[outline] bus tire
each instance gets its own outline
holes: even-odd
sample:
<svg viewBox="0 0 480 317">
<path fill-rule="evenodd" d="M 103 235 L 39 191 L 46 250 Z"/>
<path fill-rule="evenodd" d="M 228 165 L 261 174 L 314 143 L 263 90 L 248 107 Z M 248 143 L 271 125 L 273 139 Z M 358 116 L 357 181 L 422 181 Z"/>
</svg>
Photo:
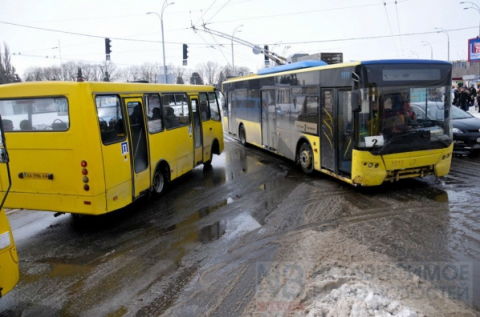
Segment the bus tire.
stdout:
<svg viewBox="0 0 480 317">
<path fill-rule="evenodd" d="M 206 166 L 211 166 L 213 156 L 213 152 L 211 152 L 210 155 L 210 159 L 208 160 L 203 162 L 203 165 Z"/>
<path fill-rule="evenodd" d="M 240 125 L 239 132 L 239 138 L 242 145 L 245 146 L 247 145 L 246 136 L 246 134 L 245 129 L 243 125 Z"/>
<path fill-rule="evenodd" d="M 153 181 L 152 190 L 154 195 L 159 196 L 164 192 L 166 187 L 167 181 L 164 171 L 159 167 L 160 168 L 157 168 L 153 177 Z"/>
<path fill-rule="evenodd" d="M 303 143 L 300 148 L 298 156 L 300 165 L 302 169 L 303 172 L 308 175 L 308 174 L 312 174 L 314 169 L 313 158 L 313 152 L 310 145 L 307 143 Z"/>
</svg>

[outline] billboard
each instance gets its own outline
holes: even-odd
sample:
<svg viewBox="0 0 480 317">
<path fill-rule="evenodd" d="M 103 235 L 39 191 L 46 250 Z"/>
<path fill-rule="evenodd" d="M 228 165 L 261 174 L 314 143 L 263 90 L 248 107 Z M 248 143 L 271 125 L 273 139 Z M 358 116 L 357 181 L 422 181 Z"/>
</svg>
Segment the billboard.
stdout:
<svg viewBox="0 0 480 317">
<path fill-rule="evenodd" d="M 474 38 L 468 40 L 468 61 L 471 62 L 480 62 L 480 38 Z"/>
</svg>

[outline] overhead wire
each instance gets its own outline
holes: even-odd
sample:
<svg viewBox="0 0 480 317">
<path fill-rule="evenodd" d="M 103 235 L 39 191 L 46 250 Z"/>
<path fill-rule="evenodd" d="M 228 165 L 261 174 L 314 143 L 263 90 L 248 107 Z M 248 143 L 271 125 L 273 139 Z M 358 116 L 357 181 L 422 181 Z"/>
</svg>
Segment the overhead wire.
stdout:
<svg viewBox="0 0 480 317">
<path fill-rule="evenodd" d="M 398 33 L 401 34 L 401 32 L 399 20 L 398 8 L 397 4 L 397 0 L 395 0 L 395 5 L 397 20 L 398 29 Z M 401 35 L 399 38 L 401 51 L 402 57 L 403 55 L 403 47 L 402 38 Z"/>
<path fill-rule="evenodd" d="M 233 22 L 250 20 L 270 18 L 285 16 L 291 16 L 301 14 L 309 14 L 313 13 L 331 11 L 335 11 L 349 9 L 355 9 L 367 7 L 378 6 L 381 4 L 363 4 L 361 5 L 349 6 L 343 7 L 323 9 L 303 11 L 293 12 L 282 13 L 273 15 L 268 15 L 248 17 L 243 17 L 239 19 L 233 19 L 222 21 L 218 21 L 214 23 L 229 23 Z M 399 1 L 402 2 L 406 2 L 411 0 L 402 0 L 404 1 Z"/>
<path fill-rule="evenodd" d="M 373 36 L 358 37 L 350 38 L 335 39 L 321 40 L 303 41 L 281 42 L 284 44 L 298 44 L 321 43 L 329 42 L 350 41 L 361 40 L 374 39 L 403 36 L 410 36 L 431 34 L 438 33 L 437 31 L 430 31 L 426 32 L 419 32 L 411 33 Z M 104 36 L 87 34 L 83 33 L 64 31 L 52 29 L 36 27 L 14 23 L 2 21 L 0 23 L 12 25 L 16 26 L 53 32 L 69 34 L 78 36 L 82 36 L 94 38 L 104 39 L 106 37 Z M 125 38 L 119 37 L 109 37 L 112 39 L 126 41 L 138 42 L 153 43 L 159 43 L 160 41 L 156 41 L 136 39 Z M 466 30 L 473 29 L 478 29 L 478 25 L 476 26 L 450 29 L 445 30 L 450 32 Z M 167 41 L 164 43 L 177 44 L 182 44 L 182 42 L 177 42 Z M 188 44 L 195 45 L 205 45 L 205 43 L 193 43 Z"/>
<path fill-rule="evenodd" d="M 197 21 L 193 26 L 196 26 L 200 21 L 203 17 L 210 9 L 216 1 L 217 0 L 214 0 L 210 6 L 209 6 L 205 12 L 203 12 L 203 13 Z"/>
<path fill-rule="evenodd" d="M 228 0 L 215 14 L 211 17 L 210 18 L 207 22 L 207 23 L 213 19 L 227 4 L 228 6 L 228 3 L 232 0 Z"/>
<path fill-rule="evenodd" d="M 397 53 L 397 58 L 398 56 L 398 51 L 395 40 L 393 37 L 393 33 L 391 25 L 389 16 L 386 8 L 386 4 L 387 4 L 385 0 L 382 0 L 384 5 L 384 8 L 387 19 L 388 24 L 392 38 L 394 44 L 395 50 Z"/>
</svg>

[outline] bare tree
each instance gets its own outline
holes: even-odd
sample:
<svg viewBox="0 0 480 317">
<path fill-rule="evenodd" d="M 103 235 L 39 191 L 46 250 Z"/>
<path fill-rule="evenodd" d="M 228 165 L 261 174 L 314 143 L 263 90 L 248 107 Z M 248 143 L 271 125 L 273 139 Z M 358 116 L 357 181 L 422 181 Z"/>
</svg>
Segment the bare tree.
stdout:
<svg viewBox="0 0 480 317">
<path fill-rule="evenodd" d="M 24 75 L 26 81 L 43 81 L 54 80 L 73 81 L 77 81 L 78 69 L 82 70 L 83 79 L 86 81 L 104 81 L 108 78 L 111 81 L 115 81 L 119 77 L 117 74 L 117 67 L 112 63 L 108 62 L 104 62 L 103 65 L 97 64 L 88 64 L 73 62 L 63 63 L 62 67 L 53 66 L 44 68 L 38 67 L 28 68 Z"/>
<path fill-rule="evenodd" d="M 11 83 L 18 81 L 18 75 L 15 74 L 15 68 L 12 66 L 10 58 L 9 49 L 6 43 L 4 43 L 4 52 L 3 57 L 0 51 L 0 84 Z"/>
<path fill-rule="evenodd" d="M 220 71 L 220 66 L 215 62 L 207 61 L 209 62 L 201 64 L 197 67 L 199 71 L 200 69 L 203 74 L 205 79 L 205 83 L 209 85 L 213 85 L 217 82 Z"/>
<path fill-rule="evenodd" d="M 45 80 L 44 78 L 43 69 L 40 67 L 29 67 L 25 72 L 24 77 L 25 81 L 41 81 Z"/>
<path fill-rule="evenodd" d="M 169 69 L 171 69 L 177 84 L 183 84 L 188 81 L 187 80 L 188 76 L 186 74 L 188 69 L 182 66 L 177 67 L 173 65 L 171 65 L 170 64 Z"/>
<path fill-rule="evenodd" d="M 236 67 L 237 74 L 235 75 L 238 76 L 244 76 L 250 74 L 251 74 L 251 72 L 249 68 L 247 67 Z"/>
<path fill-rule="evenodd" d="M 136 80 L 142 80 L 147 81 L 151 83 L 155 83 L 158 81 L 158 77 L 160 72 L 160 67 L 158 63 L 153 64 L 151 63 L 145 63 L 139 67 L 139 76 Z"/>
<path fill-rule="evenodd" d="M 117 81 L 124 82 L 130 81 L 129 80 L 130 74 L 130 70 L 127 68 L 124 68 L 120 69 L 116 72 L 117 76 L 116 77 Z"/>
</svg>

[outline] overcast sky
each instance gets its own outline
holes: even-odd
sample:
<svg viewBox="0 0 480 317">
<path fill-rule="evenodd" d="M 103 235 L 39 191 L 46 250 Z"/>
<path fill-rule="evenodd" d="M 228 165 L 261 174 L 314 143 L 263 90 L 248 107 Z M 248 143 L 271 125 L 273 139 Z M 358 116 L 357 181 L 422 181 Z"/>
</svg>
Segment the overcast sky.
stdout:
<svg viewBox="0 0 480 317">
<path fill-rule="evenodd" d="M 175 0 L 164 10 L 163 19 L 167 64 L 182 65 L 182 43 L 189 44 L 188 68 L 194 69 L 197 64 L 214 61 L 223 66 L 232 63 L 232 41 L 204 32 L 202 24 L 206 23 L 208 28 L 231 35 L 237 29 L 236 37 L 254 44 L 265 45 L 278 54 L 287 56 L 296 53 L 343 52 L 344 61 L 399 58 L 417 58 L 430 59 L 432 50 L 434 59 L 448 60 L 448 36 L 450 44 L 450 60 L 467 59 L 467 40 L 479 35 L 480 10 L 476 8 L 464 10 L 472 4 L 451 0 L 283 0 Z M 112 38 L 112 49 L 111 60 L 120 67 L 162 62 L 161 26 L 159 16 L 145 14 L 151 11 L 161 13 L 164 0 L 0 0 L 0 42 L 5 42 L 9 46 L 13 65 L 21 76 L 28 67 L 37 66 L 60 65 L 61 61 L 82 61 L 86 63 L 102 63 L 105 59 L 105 37 Z M 247 66 L 254 72 L 263 67 L 263 55 L 254 55 L 251 48 L 234 42 L 235 66 Z M 444 29 L 447 33 L 437 33 L 436 27 Z M 192 24 L 199 30 L 193 31 Z M 480 1 L 474 1 L 478 6 Z"/>
</svg>

